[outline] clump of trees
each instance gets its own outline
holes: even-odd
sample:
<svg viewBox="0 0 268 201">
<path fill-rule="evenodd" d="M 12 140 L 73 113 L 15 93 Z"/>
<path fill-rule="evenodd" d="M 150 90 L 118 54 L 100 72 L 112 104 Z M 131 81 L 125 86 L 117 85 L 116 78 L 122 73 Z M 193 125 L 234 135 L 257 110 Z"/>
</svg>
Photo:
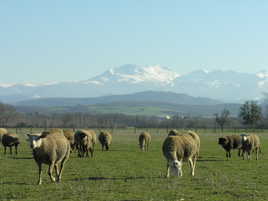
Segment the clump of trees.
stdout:
<svg viewBox="0 0 268 201">
<path fill-rule="evenodd" d="M 241 119 L 243 124 L 252 128 L 256 127 L 256 126 L 262 119 L 262 110 L 261 106 L 259 106 L 256 102 L 252 101 L 247 101 L 240 107 L 240 111 L 239 116 Z"/>
</svg>

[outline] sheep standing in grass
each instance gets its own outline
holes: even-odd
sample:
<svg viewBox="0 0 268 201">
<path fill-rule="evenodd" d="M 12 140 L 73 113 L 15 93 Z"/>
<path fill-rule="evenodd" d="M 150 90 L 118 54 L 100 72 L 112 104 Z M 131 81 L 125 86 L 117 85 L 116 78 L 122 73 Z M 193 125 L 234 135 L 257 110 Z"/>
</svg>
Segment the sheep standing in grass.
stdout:
<svg viewBox="0 0 268 201">
<path fill-rule="evenodd" d="M 86 155 L 88 157 L 90 151 L 91 157 L 93 157 L 94 147 L 94 134 L 89 130 L 77 130 L 75 133 L 75 144 L 78 151 L 78 157 L 84 157 Z"/>
<path fill-rule="evenodd" d="M 190 165 L 191 169 L 191 175 L 194 176 L 195 172 L 196 161 L 198 156 L 200 143 L 198 144 L 196 138 L 196 136 L 192 136 L 194 135 L 187 133 L 183 133 L 185 134 L 170 135 L 166 138 L 162 146 L 163 155 L 164 155 L 167 161 L 167 172 L 166 177 L 170 177 L 170 173 L 175 176 L 182 176 L 182 162 L 184 161 L 188 161 Z"/>
<path fill-rule="evenodd" d="M 234 149 L 238 149 L 238 156 L 242 155 L 241 154 L 242 142 L 243 138 L 241 136 L 237 135 L 232 135 L 230 136 L 220 137 L 218 140 L 218 144 L 221 145 L 226 152 L 226 155 L 227 159 L 231 158 L 231 150 Z"/>
<path fill-rule="evenodd" d="M 62 132 L 43 132 L 40 136 L 32 135 L 28 135 L 31 146 L 33 150 L 33 156 L 38 166 L 39 171 L 39 175 L 38 184 L 41 184 L 42 182 L 41 176 L 42 172 L 42 164 L 48 164 L 49 166 L 48 171 L 48 175 L 49 175 L 52 182 L 56 182 L 54 181 L 60 182 L 65 162 L 68 160 L 70 152 L 70 144 L 69 142 L 63 134 Z M 56 174 L 56 180 L 55 178 L 52 174 L 53 172 L 53 168 L 55 168 Z"/>
<path fill-rule="evenodd" d="M 256 160 L 258 160 L 258 156 L 260 151 L 260 139 L 257 135 L 253 134 L 248 136 L 243 136 L 243 137 L 242 154 L 244 160 L 245 158 L 245 151 L 247 154 L 247 158 L 250 159 L 251 153 L 253 153 L 255 150 L 256 156 Z"/>
<path fill-rule="evenodd" d="M 98 137 L 100 143 L 102 147 L 102 151 L 104 151 L 104 147 L 105 148 L 107 152 L 109 150 L 109 146 L 110 146 L 112 140 L 112 136 L 109 132 L 101 131 Z"/>
<path fill-rule="evenodd" d="M 0 143 L 2 141 L 2 137 L 3 135 L 8 133 L 7 129 L 3 128 L 0 128 Z"/>
<path fill-rule="evenodd" d="M 17 155 L 18 151 L 17 153 L 18 146 L 20 143 L 19 139 L 17 134 L 13 133 L 7 133 L 3 135 L 2 138 L 2 143 L 4 147 L 4 154 L 6 154 L 6 148 L 9 147 L 10 149 L 10 154 L 12 154 L 12 149 L 13 145 L 15 148 L 15 152 Z"/>
<path fill-rule="evenodd" d="M 142 132 L 139 136 L 139 145 L 141 150 L 144 151 L 148 151 L 150 142 L 151 142 L 151 137 L 150 133 L 146 132 Z"/>
</svg>

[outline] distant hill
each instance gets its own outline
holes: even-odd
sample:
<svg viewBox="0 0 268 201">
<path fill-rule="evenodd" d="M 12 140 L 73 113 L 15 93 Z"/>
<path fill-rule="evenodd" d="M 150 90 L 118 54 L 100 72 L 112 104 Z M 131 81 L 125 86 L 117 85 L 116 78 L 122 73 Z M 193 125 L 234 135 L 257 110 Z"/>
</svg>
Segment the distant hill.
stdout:
<svg viewBox="0 0 268 201">
<path fill-rule="evenodd" d="M 17 110 L 21 112 L 28 112 L 55 113 L 78 112 L 103 113 L 120 113 L 130 115 L 164 116 L 169 115 L 196 116 L 214 116 L 215 113 L 219 113 L 224 109 L 228 109 L 231 113 L 232 116 L 237 116 L 240 105 L 238 104 L 226 104 L 219 101 L 207 98 L 198 97 L 194 97 L 184 94 L 178 94 L 171 92 L 148 91 L 138 93 L 125 95 L 106 96 L 95 98 L 56 98 L 36 99 L 19 102 L 16 106 Z"/>
<path fill-rule="evenodd" d="M 184 94 L 180 94 L 171 92 L 153 91 L 145 91 L 137 93 L 124 95 L 117 95 L 105 96 L 93 98 L 44 98 L 34 99 L 23 101 L 16 103 L 16 105 L 21 106 L 37 106 L 41 107 L 70 106 L 85 105 L 104 104 L 108 104 L 121 102 L 142 103 L 144 102 L 157 103 L 180 104 L 185 105 L 212 105 L 221 104 L 222 102 L 220 101 L 202 97 L 195 97 Z"/>
</svg>

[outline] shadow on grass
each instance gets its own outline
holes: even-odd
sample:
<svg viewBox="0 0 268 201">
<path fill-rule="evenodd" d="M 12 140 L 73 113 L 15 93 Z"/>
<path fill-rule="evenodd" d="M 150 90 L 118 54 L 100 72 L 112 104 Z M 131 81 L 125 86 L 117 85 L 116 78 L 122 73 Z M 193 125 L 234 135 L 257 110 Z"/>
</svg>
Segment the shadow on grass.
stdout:
<svg viewBox="0 0 268 201">
<path fill-rule="evenodd" d="M 32 158 L 34 157 L 13 157 L 13 159 L 24 160 L 34 159 Z"/>
<path fill-rule="evenodd" d="M 196 161 L 201 162 L 214 162 L 221 161 L 225 161 L 227 160 L 219 159 L 199 159 Z"/>
<path fill-rule="evenodd" d="M 73 181 L 85 181 L 89 180 L 94 181 L 105 180 L 109 181 L 110 179 L 110 181 L 121 180 L 127 182 L 129 180 L 135 180 L 144 179 L 148 179 L 149 177 L 145 177 L 139 176 L 141 177 L 95 177 L 79 178 L 73 179 Z M 160 177 L 150 177 L 151 178 L 158 179 L 163 178 L 159 176 Z"/>
<path fill-rule="evenodd" d="M 0 183 L 2 185 L 33 185 L 28 183 L 22 182 L 11 182 L 8 181 Z"/>
</svg>

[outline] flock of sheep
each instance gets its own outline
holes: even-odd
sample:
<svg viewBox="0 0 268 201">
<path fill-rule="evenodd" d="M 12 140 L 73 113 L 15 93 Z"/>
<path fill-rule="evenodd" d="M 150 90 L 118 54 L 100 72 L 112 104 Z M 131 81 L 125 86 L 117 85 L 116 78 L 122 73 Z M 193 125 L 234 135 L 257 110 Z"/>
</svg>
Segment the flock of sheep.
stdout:
<svg viewBox="0 0 268 201">
<path fill-rule="evenodd" d="M 60 182 L 64 165 L 72 151 L 77 151 L 78 157 L 93 157 L 94 151 L 94 147 L 97 142 L 97 136 L 94 130 L 77 130 L 77 131 L 57 129 L 51 129 L 51 130 L 33 134 L 27 134 L 28 139 L 33 152 L 33 157 L 37 164 L 39 172 L 38 179 L 38 184 L 42 184 L 42 164 L 46 164 L 49 166 L 48 170 L 48 174 L 52 182 Z M 184 161 L 188 161 L 191 169 L 191 175 L 194 176 L 196 163 L 199 155 L 200 145 L 200 138 L 195 132 L 191 131 L 179 132 L 175 130 L 171 130 L 168 134 L 162 145 L 162 152 L 167 161 L 167 168 L 166 177 L 175 176 L 182 176 L 182 164 Z M 238 149 L 238 155 L 243 157 L 244 160 L 246 153 L 249 160 L 252 153 L 256 153 L 257 161 L 260 150 L 260 138 L 256 135 L 251 135 L 241 134 L 222 137 L 219 138 L 218 144 L 222 146 L 226 152 L 227 159 L 231 158 L 231 149 Z M 10 147 L 10 154 L 12 154 L 12 147 L 15 147 L 15 154 L 20 143 L 18 136 L 13 133 L 9 133 L 5 128 L 0 128 L 0 139 L 4 148 L 4 154 L 6 154 L 6 148 Z M 112 139 L 112 135 L 108 132 L 101 131 L 98 137 L 98 139 L 102 147 L 102 151 L 109 150 Z M 151 140 L 151 135 L 147 132 L 142 132 L 139 136 L 138 140 L 141 151 L 148 151 Z M 56 179 L 53 175 L 53 169 L 55 169 L 56 175 Z"/>
</svg>

